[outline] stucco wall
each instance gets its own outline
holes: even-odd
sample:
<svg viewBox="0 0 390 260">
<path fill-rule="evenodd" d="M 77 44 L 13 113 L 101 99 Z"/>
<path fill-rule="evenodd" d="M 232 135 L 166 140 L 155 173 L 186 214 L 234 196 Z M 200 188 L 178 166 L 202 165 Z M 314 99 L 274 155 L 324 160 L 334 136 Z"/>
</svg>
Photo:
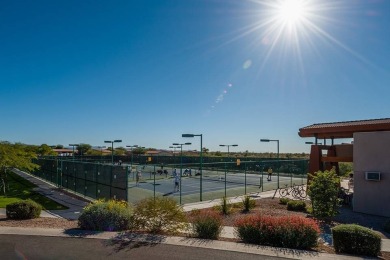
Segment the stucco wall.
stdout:
<svg viewBox="0 0 390 260">
<path fill-rule="evenodd" d="M 383 216 L 390 217 L 390 132 L 372 132 L 368 133 L 354 133 L 353 157 L 354 179 L 354 187 L 353 210 L 359 212 Z M 377 171 L 381 172 L 381 181 L 369 181 L 365 180 L 365 171 Z"/>
</svg>

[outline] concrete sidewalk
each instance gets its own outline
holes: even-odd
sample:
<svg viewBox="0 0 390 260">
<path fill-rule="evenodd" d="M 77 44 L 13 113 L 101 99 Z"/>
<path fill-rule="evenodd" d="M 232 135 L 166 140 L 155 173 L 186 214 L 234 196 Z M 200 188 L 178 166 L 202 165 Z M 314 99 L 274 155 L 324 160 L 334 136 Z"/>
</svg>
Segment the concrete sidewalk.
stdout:
<svg viewBox="0 0 390 260">
<path fill-rule="evenodd" d="M 76 220 L 79 216 L 86 205 L 88 205 L 88 202 L 78 199 L 77 200 L 77 196 L 70 196 L 65 193 L 60 189 L 54 185 L 32 175 L 14 168 L 13 172 L 26 179 L 36 185 L 35 191 L 42 195 L 47 197 L 56 202 L 69 208 L 65 210 L 50 210 L 42 211 L 41 217 L 59 217 L 72 220 Z"/>
</svg>

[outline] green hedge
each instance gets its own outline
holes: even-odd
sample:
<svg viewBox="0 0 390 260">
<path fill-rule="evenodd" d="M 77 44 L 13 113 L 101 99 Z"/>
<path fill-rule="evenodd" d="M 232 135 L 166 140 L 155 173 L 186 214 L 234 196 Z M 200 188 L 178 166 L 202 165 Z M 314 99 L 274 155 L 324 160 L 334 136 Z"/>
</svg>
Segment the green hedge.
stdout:
<svg viewBox="0 0 390 260">
<path fill-rule="evenodd" d="M 304 201 L 296 200 L 291 200 L 287 202 L 287 210 L 294 211 L 305 211 L 306 207 L 306 203 Z"/>
<path fill-rule="evenodd" d="M 352 224 L 343 224 L 332 228 L 333 241 L 335 250 L 338 253 L 344 253 L 360 255 L 372 256 L 376 256 L 380 253 L 381 249 L 381 238 L 379 234 L 372 230 L 358 225 Z"/>
<path fill-rule="evenodd" d="M 8 218 L 13 219 L 28 219 L 39 218 L 40 214 L 42 210 L 42 206 L 39 204 L 33 201 L 28 199 L 29 200 L 24 200 L 12 203 L 6 205 L 6 214 Z"/>
</svg>

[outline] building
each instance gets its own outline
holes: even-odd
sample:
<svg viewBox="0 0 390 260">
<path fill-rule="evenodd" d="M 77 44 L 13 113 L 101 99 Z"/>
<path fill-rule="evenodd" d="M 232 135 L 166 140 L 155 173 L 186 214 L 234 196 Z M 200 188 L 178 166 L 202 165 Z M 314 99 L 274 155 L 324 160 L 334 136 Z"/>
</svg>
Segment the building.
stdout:
<svg viewBox="0 0 390 260">
<path fill-rule="evenodd" d="M 68 149 L 62 148 L 64 149 L 52 149 L 53 152 L 57 153 L 58 156 L 73 156 L 73 149 Z M 77 150 L 75 150 L 75 153 L 77 153 Z"/>
<path fill-rule="evenodd" d="M 317 171 L 322 170 L 328 170 L 335 166 L 338 173 L 338 162 L 353 162 L 354 177 L 353 178 L 354 186 L 352 206 L 354 211 L 381 216 L 390 217 L 390 175 L 390 118 L 378 119 L 340 122 L 313 124 L 299 129 L 299 137 L 314 137 L 315 141 L 311 148 L 309 167 L 309 172 L 313 174 Z M 353 138 L 352 144 L 335 144 L 334 139 Z M 318 144 L 320 139 L 323 144 Z"/>
</svg>

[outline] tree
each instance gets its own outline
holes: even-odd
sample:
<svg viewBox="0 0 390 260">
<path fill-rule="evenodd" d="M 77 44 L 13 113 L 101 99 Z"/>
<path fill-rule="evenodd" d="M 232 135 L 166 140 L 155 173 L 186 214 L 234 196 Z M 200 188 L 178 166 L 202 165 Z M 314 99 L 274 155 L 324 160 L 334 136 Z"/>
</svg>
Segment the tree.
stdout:
<svg viewBox="0 0 390 260">
<path fill-rule="evenodd" d="M 145 154 L 146 153 L 146 149 L 140 147 L 138 147 L 134 149 L 132 151 L 133 154 Z"/>
<path fill-rule="evenodd" d="M 340 162 L 339 165 L 339 172 L 340 176 L 347 176 L 351 173 L 353 172 L 353 164 L 350 162 Z"/>
<path fill-rule="evenodd" d="M 16 168 L 23 170 L 31 171 L 35 169 L 39 168 L 39 165 L 32 163 L 32 159 L 37 158 L 37 155 L 33 152 L 29 151 L 29 147 L 23 144 L 18 143 L 16 144 L 12 144 L 8 142 L 0 142 L 0 187 L 2 188 L 4 195 L 6 192 L 7 176 L 7 172 L 9 169 Z"/>
<path fill-rule="evenodd" d="M 214 154 L 214 155 L 219 157 L 223 155 L 222 154 L 221 151 L 216 151 Z"/>
<path fill-rule="evenodd" d="M 37 150 L 38 150 L 38 155 L 42 156 L 46 156 L 55 155 L 57 154 L 52 150 L 52 148 L 46 144 L 43 144 L 39 146 Z M 15 145 L 17 145 L 16 143 Z"/>
<path fill-rule="evenodd" d="M 308 189 L 308 194 L 311 200 L 312 206 L 313 216 L 323 219 L 329 219 L 333 217 L 338 214 L 338 208 L 340 204 L 338 197 L 340 186 L 340 180 L 336 174 L 334 167 L 332 170 L 323 172 L 319 171 L 314 174 L 309 176 L 312 178 Z"/>
<path fill-rule="evenodd" d="M 115 147 L 114 154 L 120 156 L 121 156 L 126 154 L 127 150 L 123 147 L 117 147 L 116 149 Z"/>
<path fill-rule="evenodd" d="M 84 143 L 80 144 L 79 144 L 77 148 L 79 155 L 83 155 L 87 154 L 90 149 L 91 149 L 91 145 L 87 144 L 82 144 Z"/>
<path fill-rule="evenodd" d="M 209 151 L 209 149 L 204 147 L 202 149 L 203 153 L 207 154 Z"/>
<path fill-rule="evenodd" d="M 55 149 L 62 149 L 65 147 L 63 145 L 59 144 L 58 143 L 55 147 Z"/>
</svg>

